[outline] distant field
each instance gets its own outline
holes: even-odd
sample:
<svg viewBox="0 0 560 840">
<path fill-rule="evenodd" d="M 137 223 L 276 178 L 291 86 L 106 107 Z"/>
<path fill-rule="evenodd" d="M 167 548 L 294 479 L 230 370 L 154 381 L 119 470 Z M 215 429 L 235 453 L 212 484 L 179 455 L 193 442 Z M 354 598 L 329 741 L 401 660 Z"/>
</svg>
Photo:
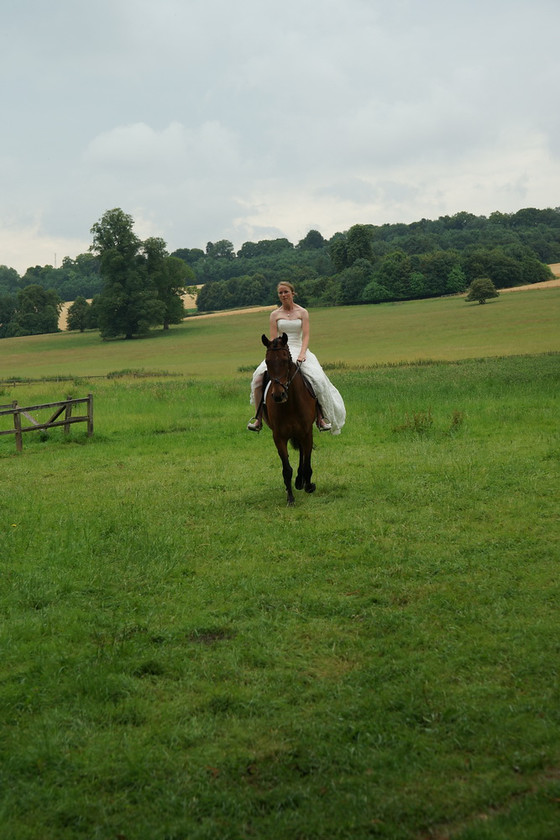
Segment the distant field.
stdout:
<svg viewBox="0 0 560 840">
<path fill-rule="evenodd" d="M 312 311 L 311 348 L 325 364 L 342 364 L 353 367 L 424 360 L 455 360 L 516 354 L 531 354 L 560 350 L 560 288 L 552 287 L 504 295 L 484 305 L 467 304 L 461 296 L 372 306 L 318 309 Z M 3 339 L 0 343 L 0 380 L 16 377 L 97 376 L 125 369 L 156 370 L 193 377 L 231 377 L 241 369 L 256 365 L 263 355 L 260 337 L 268 328 L 267 313 L 260 310 L 242 312 L 225 317 L 192 317 L 166 331 L 154 331 L 148 339 L 103 342 L 96 331 Z"/>
</svg>

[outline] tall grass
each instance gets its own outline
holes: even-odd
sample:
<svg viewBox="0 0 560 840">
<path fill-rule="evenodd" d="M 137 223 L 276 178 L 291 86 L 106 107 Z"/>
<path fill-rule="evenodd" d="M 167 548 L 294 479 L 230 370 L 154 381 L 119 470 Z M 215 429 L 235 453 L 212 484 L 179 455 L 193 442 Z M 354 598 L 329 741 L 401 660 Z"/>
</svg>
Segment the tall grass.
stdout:
<svg viewBox="0 0 560 840">
<path fill-rule="evenodd" d="M 94 391 L 97 433 L 90 441 L 77 426 L 69 434 L 26 435 L 22 457 L 5 437 L 0 439 L 3 488 L 0 504 L 2 574 L 0 639 L 1 779 L 0 816 L 5 836 L 17 840 L 126 837 L 130 840 L 196 838 L 421 838 L 554 840 L 557 836 L 560 740 L 558 690 L 558 355 L 553 353 L 430 364 L 335 369 L 331 376 L 346 398 L 349 420 L 339 439 L 317 435 L 314 459 L 316 494 L 297 494 L 295 508 L 287 510 L 279 462 L 269 433 L 247 434 L 248 374 L 86 380 L 73 387 Z M 53 397 L 52 383 L 5 386 L 2 402 L 36 403 Z"/>
</svg>

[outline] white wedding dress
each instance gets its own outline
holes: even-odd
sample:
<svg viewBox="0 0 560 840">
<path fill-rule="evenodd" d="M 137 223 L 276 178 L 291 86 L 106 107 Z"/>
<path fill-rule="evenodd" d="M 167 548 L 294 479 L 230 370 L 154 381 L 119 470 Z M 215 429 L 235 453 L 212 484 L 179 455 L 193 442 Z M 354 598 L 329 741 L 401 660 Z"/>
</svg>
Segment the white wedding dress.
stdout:
<svg viewBox="0 0 560 840">
<path fill-rule="evenodd" d="M 323 416 L 331 425 L 331 434 L 339 435 L 346 418 L 346 409 L 341 395 L 324 372 L 316 356 L 308 349 L 306 353 L 306 360 L 301 365 L 301 371 L 311 384 L 322 410 Z M 288 346 L 293 360 L 296 361 L 301 350 L 302 338 L 302 319 L 291 320 L 285 319 L 278 319 L 277 323 L 278 335 L 287 334 L 288 338 Z M 264 359 L 254 372 L 251 387 L 251 404 L 255 406 L 254 392 L 256 383 L 266 370 L 266 363 Z"/>
</svg>

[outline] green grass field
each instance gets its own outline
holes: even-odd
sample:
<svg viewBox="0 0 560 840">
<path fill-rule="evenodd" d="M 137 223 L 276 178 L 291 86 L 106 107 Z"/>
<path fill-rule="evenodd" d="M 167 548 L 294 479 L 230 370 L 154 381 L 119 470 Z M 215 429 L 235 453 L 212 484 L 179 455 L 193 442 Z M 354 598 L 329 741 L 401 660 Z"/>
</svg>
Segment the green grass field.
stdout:
<svg viewBox="0 0 560 840">
<path fill-rule="evenodd" d="M 343 362 L 351 367 L 424 360 L 452 360 L 560 350 L 560 287 L 541 290 L 505 294 L 483 306 L 465 303 L 462 297 L 373 306 L 326 309 L 313 312 L 311 347 L 324 363 Z M 58 334 L 1 340 L 0 380 L 13 377 L 76 376 L 94 376 L 127 369 L 140 369 L 178 373 L 197 379 L 234 376 L 242 366 L 256 365 L 262 358 L 261 334 L 269 328 L 267 312 L 251 311 L 232 316 L 191 318 L 167 332 L 154 332 L 149 340 L 102 342 L 97 331 L 80 334 L 64 332 Z"/>
<path fill-rule="evenodd" d="M 0 826 L 9 840 L 87 839 L 168 840 L 386 838 L 393 840 L 557 840 L 560 821 L 560 709 L 558 660 L 560 289 L 507 294 L 483 307 L 457 299 L 313 312 L 313 347 L 346 400 L 349 418 L 340 438 L 316 434 L 313 496 L 297 492 L 295 508 L 287 509 L 279 461 L 269 432 L 247 433 L 249 368 L 260 360 L 267 313 L 193 320 L 144 341 L 102 343 L 96 333 L 2 340 L 1 376 L 45 380 L 1 387 L 0 403 L 29 404 L 94 393 L 96 434 L 89 440 L 79 424 L 70 433 L 26 434 L 20 456 L 11 437 L 1 437 L 0 554 L 2 561 L 0 653 Z M 100 378 L 105 373 L 140 370 L 155 375 Z"/>
</svg>

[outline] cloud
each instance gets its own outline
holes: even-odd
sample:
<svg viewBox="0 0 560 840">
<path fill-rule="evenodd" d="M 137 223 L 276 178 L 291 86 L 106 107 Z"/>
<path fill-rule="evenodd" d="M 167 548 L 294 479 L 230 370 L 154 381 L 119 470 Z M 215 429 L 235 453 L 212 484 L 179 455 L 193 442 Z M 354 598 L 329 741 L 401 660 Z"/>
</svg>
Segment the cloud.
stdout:
<svg viewBox="0 0 560 840">
<path fill-rule="evenodd" d="M 313 226 L 327 236 L 358 222 L 410 221 L 465 210 L 476 213 L 517 211 L 521 206 L 557 206 L 560 189 L 560 128 L 555 106 L 560 75 L 560 58 L 556 46 L 560 6 L 551 0 L 522 4 L 493 0 L 451 4 L 438 0 L 287 0 L 282 4 L 259 0 L 160 0 L 100 0 L 94 5 L 62 0 L 49 6 L 38 0 L 7 4 L 0 36 L 0 67 L 10 79 L 3 102 L 3 130 L 0 139 L 0 261 L 24 271 L 27 265 L 52 261 L 51 254 L 67 247 L 70 257 L 90 246 L 90 227 L 108 209 L 119 206 L 138 220 L 138 228 L 165 238 L 170 247 L 204 247 L 207 241 L 230 238 L 238 248 L 247 239 L 284 235 L 296 242 Z"/>
<path fill-rule="evenodd" d="M 4 224 L 0 226 L 0 264 L 15 268 L 22 275 L 29 267 L 50 265 L 57 267 L 61 265 L 64 256 L 74 255 L 85 252 L 89 246 L 91 240 L 51 236 L 43 230 L 42 225 L 38 222 L 33 224 L 18 223 L 14 228 Z"/>
</svg>

